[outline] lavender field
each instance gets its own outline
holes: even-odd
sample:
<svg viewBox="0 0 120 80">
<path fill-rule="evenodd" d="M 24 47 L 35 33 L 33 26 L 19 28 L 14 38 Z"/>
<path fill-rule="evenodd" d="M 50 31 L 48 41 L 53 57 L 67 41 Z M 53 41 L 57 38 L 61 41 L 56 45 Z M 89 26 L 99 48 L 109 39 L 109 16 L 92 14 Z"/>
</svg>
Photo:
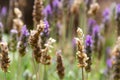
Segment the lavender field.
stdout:
<svg viewBox="0 0 120 80">
<path fill-rule="evenodd" d="M 120 0 L 0 0 L 0 80 L 120 80 Z"/>
</svg>

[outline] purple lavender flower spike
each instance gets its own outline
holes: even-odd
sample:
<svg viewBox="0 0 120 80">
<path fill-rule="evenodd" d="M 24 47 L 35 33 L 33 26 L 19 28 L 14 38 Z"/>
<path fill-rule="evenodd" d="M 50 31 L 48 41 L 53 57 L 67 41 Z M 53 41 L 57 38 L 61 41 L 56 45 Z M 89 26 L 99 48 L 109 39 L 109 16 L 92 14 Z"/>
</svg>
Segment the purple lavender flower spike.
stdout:
<svg viewBox="0 0 120 80">
<path fill-rule="evenodd" d="M 90 56 L 92 52 L 92 48 L 93 44 L 92 36 L 88 35 L 86 36 L 85 45 L 87 55 L 91 57 L 92 56 Z"/>
<path fill-rule="evenodd" d="M 5 16 L 7 13 L 7 8 L 5 7 L 4 6 L 1 10 L 1 16 Z"/>
<path fill-rule="evenodd" d="M 120 5 L 119 3 L 116 7 L 116 13 L 119 14 L 120 12 Z"/>
<path fill-rule="evenodd" d="M 88 35 L 86 36 L 85 45 L 85 49 L 86 53 L 89 58 L 87 61 L 86 61 L 88 65 L 85 69 L 88 73 L 89 72 L 91 71 L 92 60 L 91 55 L 92 57 L 92 47 L 93 43 L 92 36 Z"/>
<path fill-rule="evenodd" d="M 26 51 L 27 44 L 27 40 L 29 35 L 29 33 L 27 29 L 26 25 L 24 25 L 21 30 L 21 34 L 20 41 L 18 43 L 18 50 L 21 56 L 24 56 Z"/>
<path fill-rule="evenodd" d="M 93 29 L 93 36 L 99 36 L 100 30 L 99 26 L 97 24 Z"/>
<path fill-rule="evenodd" d="M 61 0 L 54 0 L 53 2 L 53 6 L 54 8 L 59 6 L 59 4 Z"/>
<path fill-rule="evenodd" d="M 94 24 L 95 26 L 96 22 L 94 19 L 90 18 L 88 21 L 88 34 L 91 35 L 92 35 Z"/>
<path fill-rule="evenodd" d="M 92 36 L 88 35 L 86 37 L 85 44 L 86 42 L 86 46 L 88 46 L 92 47 L 93 39 L 92 41 Z"/>
<path fill-rule="evenodd" d="M 49 17 L 47 16 L 52 15 L 53 11 L 52 13 L 52 9 L 49 3 L 44 9 L 43 12 L 45 15 L 45 17 Z"/>
<path fill-rule="evenodd" d="M 29 33 L 26 27 L 26 25 L 23 26 L 21 31 L 22 35 L 27 36 L 25 37 L 29 36 Z"/>
<path fill-rule="evenodd" d="M 45 26 L 44 30 L 44 34 L 47 36 L 49 36 L 49 24 L 47 20 L 44 20 Z"/>
<path fill-rule="evenodd" d="M 102 16 L 103 14 L 103 22 L 105 23 L 109 21 L 110 19 L 110 10 L 108 8 L 104 10 Z"/>
<path fill-rule="evenodd" d="M 94 45 L 94 51 L 98 51 L 98 45 L 100 37 L 100 29 L 98 25 L 96 25 L 93 29 L 93 33 Z"/>
<path fill-rule="evenodd" d="M 111 59 L 107 59 L 106 63 L 109 68 L 113 67 L 112 66 L 112 64 Z"/>
</svg>

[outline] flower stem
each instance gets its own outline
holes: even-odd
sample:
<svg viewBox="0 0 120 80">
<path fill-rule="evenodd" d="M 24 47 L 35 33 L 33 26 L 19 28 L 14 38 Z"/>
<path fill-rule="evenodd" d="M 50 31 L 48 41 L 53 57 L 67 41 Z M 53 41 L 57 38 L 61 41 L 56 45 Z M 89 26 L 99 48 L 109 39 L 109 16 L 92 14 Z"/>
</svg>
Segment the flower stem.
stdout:
<svg viewBox="0 0 120 80">
<path fill-rule="evenodd" d="M 47 71 L 46 69 L 46 65 L 44 65 L 44 68 L 43 71 L 44 69 L 43 74 L 43 80 L 48 80 Z"/>
<path fill-rule="evenodd" d="M 82 66 L 82 80 L 84 80 L 84 68 Z"/>
<path fill-rule="evenodd" d="M 4 72 L 4 80 L 8 80 L 6 78 L 6 72 Z"/>
</svg>

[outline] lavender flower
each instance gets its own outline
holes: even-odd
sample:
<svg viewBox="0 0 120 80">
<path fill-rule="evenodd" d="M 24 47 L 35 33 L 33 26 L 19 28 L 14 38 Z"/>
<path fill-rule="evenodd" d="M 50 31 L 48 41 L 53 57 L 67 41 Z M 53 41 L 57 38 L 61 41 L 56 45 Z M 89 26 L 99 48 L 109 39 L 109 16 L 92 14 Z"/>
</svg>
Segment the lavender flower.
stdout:
<svg viewBox="0 0 120 80">
<path fill-rule="evenodd" d="M 86 37 L 85 44 L 86 42 L 86 47 L 92 47 L 93 39 L 92 41 L 92 36 L 88 35 Z"/>
<path fill-rule="evenodd" d="M 27 45 L 27 41 L 29 34 L 28 30 L 27 29 L 25 24 L 22 28 L 21 33 L 20 41 L 18 43 L 18 50 L 21 56 L 24 56 L 25 54 L 26 49 Z"/>
<path fill-rule="evenodd" d="M 93 29 L 93 33 L 94 45 L 94 50 L 97 51 L 98 49 L 98 45 L 100 34 L 100 29 L 98 25 L 96 25 Z"/>
<path fill-rule="evenodd" d="M 47 36 L 48 38 L 49 34 L 49 24 L 47 20 L 44 20 L 45 27 L 43 32 L 40 34 L 43 36 Z"/>
<path fill-rule="evenodd" d="M 90 18 L 88 20 L 88 34 L 91 35 L 92 35 L 94 24 L 95 26 L 96 22 L 94 19 Z"/>
<path fill-rule="evenodd" d="M 106 63 L 109 69 L 110 68 L 112 67 L 112 63 L 111 59 L 107 59 L 106 62 Z"/>
<path fill-rule="evenodd" d="M 27 37 L 28 35 L 29 37 L 29 33 L 26 27 L 26 25 L 25 25 L 22 27 L 21 34 Z"/>
<path fill-rule="evenodd" d="M 110 19 L 110 10 L 108 8 L 104 10 L 102 16 L 103 14 L 103 22 L 105 23 L 109 21 Z"/>
<path fill-rule="evenodd" d="M 43 12 L 45 15 L 45 17 L 47 17 L 51 16 L 53 12 L 51 7 L 49 3 L 44 9 Z"/>
<path fill-rule="evenodd" d="M 56 6 L 57 8 L 60 2 L 60 0 L 55 0 L 53 1 L 53 5 L 54 9 Z"/>
<path fill-rule="evenodd" d="M 92 62 L 91 59 L 92 51 L 92 47 L 93 43 L 92 36 L 88 35 L 86 37 L 85 43 L 86 43 L 85 47 L 87 56 L 90 58 L 86 61 L 88 65 L 85 67 L 85 70 L 88 72 L 92 71 L 91 70 L 91 66 Z"/>
<path fill-rule="evenodd" d="M 1 12 L 0 16 L 1 14 L 1 16 L 5 16 L 7 13 L 7 8 L 6 7 L 2 7 Z"/>
</svg>

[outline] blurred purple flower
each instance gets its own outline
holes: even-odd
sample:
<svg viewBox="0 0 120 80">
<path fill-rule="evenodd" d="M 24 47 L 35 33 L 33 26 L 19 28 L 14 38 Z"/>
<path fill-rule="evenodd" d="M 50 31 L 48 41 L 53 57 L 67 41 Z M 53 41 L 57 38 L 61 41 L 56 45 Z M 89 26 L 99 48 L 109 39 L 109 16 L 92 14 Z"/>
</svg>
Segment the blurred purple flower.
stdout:
<svg viewBox="0 0 120 80">
<path fill-rule="evenodd" d="M 53 11 L 52 13 L 52 9 L 49 3 L 44 9 L 43 12 L 45 15 L 45 17 L 49 17 L 47 16 L 52 15 Z"/>
<path fill-rule="evenodd" d="M 1 16 L 5 16 L 7 13 L 7 8 L 6 7 L 2 7 L 1 12 Z"/>
<path fill-rule="evenodd" d="M 108 22 L 110 18 L 110 10 L 108 8 L 104 10 L 102 16 L 103 14 L 103 22 Z"/>
<path fill-rule="evenodd" d="M 59 4 L 61 0 L 54 0 L 53 3 L 52 3 L 54 8 L 59 6 Z"/>
<path fill-rule="evenodd" d="M 21 30 L 21 34 L 27 37 L 28 35 L 29 37 L 29 33 L 26 27 L 26 25 L 24 25 Z"/>
<path fill-rule="evenodd" d="M 72 44 L 73 48 L 75 48 L 77 43 L 74 37 L 72 40 Z"/>
<path fill-rule="evenodd" d="M 116 7 L 116 14 L 120 14 L 120 5 L 119 3 Z"/>
<path fill-rule="evenodd" d="M 92 37 L 93 36 L 87 35 L 86 37 L 85 44 L 86 42 L 86 46 L 92 47 L 93 42 Z"/>
<path fill-rule="evenodd" d="M 100 34 L 100 29 L 98 25 L 96 25 L 95 27 L 94 25 L 93 32 L 93 36 L 99 36 Z"/>
<path fill-rule="evenodd" d="M 91 35 L 92 35 L 94 24 L 95 26 L 96 22 L 94 19 L 90 18 L 89 20 L 88 18 L 88 34 Z"/>
<path fill-rule="evenodd" d="M 49 31 L 49 24 L 47 20 L 46 19 L 44 20 L 45 26 L 44 31 L 40 34 L 43 36 L 47 36 L 48 37 L 50 32 Z"/>
<path fill-rule="evenodd" d="M 112 66 L 112 64 L 111 59 L 107 59 L 106 63 L 109 68 L 113 67 Z"/>
</svg>

